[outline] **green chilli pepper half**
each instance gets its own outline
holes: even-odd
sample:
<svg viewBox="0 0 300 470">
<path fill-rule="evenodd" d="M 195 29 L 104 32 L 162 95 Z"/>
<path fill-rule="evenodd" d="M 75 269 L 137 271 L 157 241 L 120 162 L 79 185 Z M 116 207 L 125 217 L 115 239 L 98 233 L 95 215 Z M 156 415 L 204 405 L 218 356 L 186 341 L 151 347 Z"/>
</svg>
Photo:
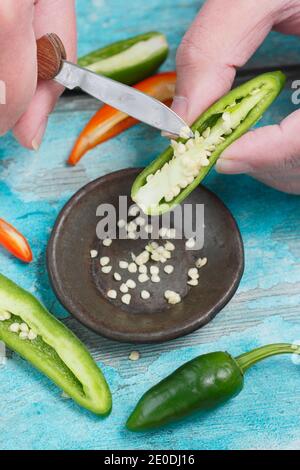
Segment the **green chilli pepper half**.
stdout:
<svg viewBox="0 0 300 470">
<path fill-rule="evenodd" d="M 112 403 L 110 390 L 103 375 L 85 347 L 74 334 L 46 310 L 37 299 L 7 278 L 0 274 L 0 338 L 9 348 L 18 353 L 51 379 L 70 397 L 81 406 L 99 415 L 107 415 L 111 411 Z"/>
<path fill-rule="evenodd" d="M 235 358 L 225 352 L 215 352 L 199 356 L 185 364 L 148 391 L 140 400 L 127 422 L 127 428 L 132 431 L 144 431 L 159 427 L 181 419 L 195 412 L 212 409 L 224 403 L 240 393 L 244 384 L 244 374 L 247 369 L 258 362 L 268 357 L 280 354 L 300 354 L 300 347 L 289 344 L 273 344 L 259 348 Z"/>
<path fill-rule="evenodd" d="M 129 85 L 134 84 L 152 75 L 165 60 L 168 55 L 169 50 L 167 40 L 165 36 L 158 32 L 150 32 L 138 36 L 114 43 L 90 53 L 82 57 L 78 60 L 78 64 L 96 73 L 100 74 Z"/>
<path fill-rule="evenodd" d="M 137 178 L 132 187 L 132 198 L 147 215 L 158 215 L 168 211 L 180 203 L 197 187 L 212 168 L 223 151 L 257 122 L 281 91 L 285 83 L 285 77 L 279 70 L 271 73 L 265 73 L 249 81 L 234 89 L 214 104 L 198 118 L 192 127 L 194 138 L 190 139 L 180 139 L 171 142 L 171 146 L 149 165 Z"/>
</svg>

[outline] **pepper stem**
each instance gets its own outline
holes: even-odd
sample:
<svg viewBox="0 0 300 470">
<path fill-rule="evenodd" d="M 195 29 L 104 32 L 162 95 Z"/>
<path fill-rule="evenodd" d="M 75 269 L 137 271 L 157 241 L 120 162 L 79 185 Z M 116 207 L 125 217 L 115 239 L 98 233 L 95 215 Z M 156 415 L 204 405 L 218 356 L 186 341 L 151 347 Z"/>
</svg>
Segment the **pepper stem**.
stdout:
<svg viewBox="0 0 300 470">
<path fill-rule="evenodd" d="M 291 344 L 283 343 L 276 344 L 272 344 L 264 346 L 243 354 L 239 356 L 235 359 L 239 365 L 243 372 L 244 372 L 249 368 L 258 362 L 272 356 L 283 354 L 296 354 L 300 355 L 300 346 Z"/>
</svg>

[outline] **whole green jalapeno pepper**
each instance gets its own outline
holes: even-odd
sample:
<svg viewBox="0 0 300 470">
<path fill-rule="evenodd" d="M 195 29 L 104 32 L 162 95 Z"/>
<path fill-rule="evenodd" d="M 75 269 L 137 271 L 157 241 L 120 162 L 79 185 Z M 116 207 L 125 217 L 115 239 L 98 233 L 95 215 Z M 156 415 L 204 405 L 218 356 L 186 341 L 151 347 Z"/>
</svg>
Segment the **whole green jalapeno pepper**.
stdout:
<svg viewBox="0 0 300 470">
<path fill-rule="evenodd" d="M 108 415 L 111 409 L 112 403 L 110 390 L 103 375 L 85 347 L 71 331 L 47 311 L 36 298 L 5 277 L 0 274 L 0 338 L 9 348 L 18 353 L 51 379 L 71 398 L 85 408 L 99 415 Z"/>
<path fill-rule="evenodd" d="M 260 119 L 264 112 L 271 104 L 283 88 L 285 81 L 285 77 L 279 70 L 271 73 L 265 73 L 249 81 L 234 89 L 214 104 L 198 118 L 192 127 L 195 137 L 191 139 L 180 139 L 171 142 L 171 146 L 139 174 L 132 187 L 132 198 L 146 214 L 158 215 L 168 211 L 181 202 L 197 187 L 212 168 L 223 151 L 233 142 L 241 136 Z"/>
<path fill-rule="evenodd" d="M 128 39 L 119 41 L 89 53 L 78 60 L 78 64 L 96 73 L 100 74 L 129 85 L 134 84 L 152 75 L 167 58 L 169 50 L 167 39 L 162 33 L 156 32 L 149 32 Z"/>
<path fill-rule="evenodd" d="M 144 431 L 162 426 L 178 420 L 198 411 L 208 410 L 224 403 L 241 392 L 244 384 L 244 374 L 247 369 L 258 362 L 268 357 L 280 354 L 300 354 L 300 347 L 289 344 L 274 344 L 262 347 L 234 358 L 226 352 L 215 352 L 199 356 L 185 364 L 144 394 L 129 418 L 127 422 L 127 428 L 132 431 Z"/>
</svg>

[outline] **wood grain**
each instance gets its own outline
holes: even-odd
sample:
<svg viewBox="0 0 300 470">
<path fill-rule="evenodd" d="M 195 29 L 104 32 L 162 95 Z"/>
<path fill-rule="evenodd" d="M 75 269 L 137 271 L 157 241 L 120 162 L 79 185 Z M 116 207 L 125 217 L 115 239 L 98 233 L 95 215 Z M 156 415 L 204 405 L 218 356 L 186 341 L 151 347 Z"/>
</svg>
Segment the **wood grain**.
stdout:
<svg viewBox="0 0 300 470">
<path fill-rule="evenodd" d="M 38 75 L 38 80 L 51 80 L 55 78 L 59 72 L 62 66 L 62 61 L 66 59 L 66 52 L 63 44 L 59 37 L 55 33 L 51 33 L 43 36 L 37 40 L 37 53 Z"/>
</svg>

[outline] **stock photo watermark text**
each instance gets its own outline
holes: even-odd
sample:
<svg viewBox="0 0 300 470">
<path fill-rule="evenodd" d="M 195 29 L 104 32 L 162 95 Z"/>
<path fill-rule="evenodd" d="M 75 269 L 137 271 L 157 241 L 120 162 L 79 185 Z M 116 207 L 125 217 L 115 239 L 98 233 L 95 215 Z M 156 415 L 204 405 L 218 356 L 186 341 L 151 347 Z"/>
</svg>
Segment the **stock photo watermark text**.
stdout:
<svg viewBox="0 0 300 470">
<path fill-rule="evenodd" d="M 291 100 L 294 105 L 299 105 L 300 103 L 300 80 L 294 80 L 291 85 L 292 89 L 295 90 L 292 94 Z"/>
<path fill-rule="evenodd" d="M 160 238 L 172 238 L 180 240 L 193 238 L 194 242 L 190 249 L 197 250 L 203 248 L 204 244 L 205 225 L 204 220 L 204 204 L 185 204 L 175 207 L 172 211 L 159 216 L 145 215 L 139 207 L 135 205 L 130 205 L 128 196 L 119 196 L 118 207 L 108 203 L 99 205 L 96 211 L 96 216 L 100 218 L 96 228 L 96 232 L 98 239 L 103 240 L 106 238 L 115 239 L 125 239 L 130 238 L 129 233 L 134 233 L 134 238 L 139 239 L 146 240 L 150 238 L 153 240 Z"/>
</svg>

